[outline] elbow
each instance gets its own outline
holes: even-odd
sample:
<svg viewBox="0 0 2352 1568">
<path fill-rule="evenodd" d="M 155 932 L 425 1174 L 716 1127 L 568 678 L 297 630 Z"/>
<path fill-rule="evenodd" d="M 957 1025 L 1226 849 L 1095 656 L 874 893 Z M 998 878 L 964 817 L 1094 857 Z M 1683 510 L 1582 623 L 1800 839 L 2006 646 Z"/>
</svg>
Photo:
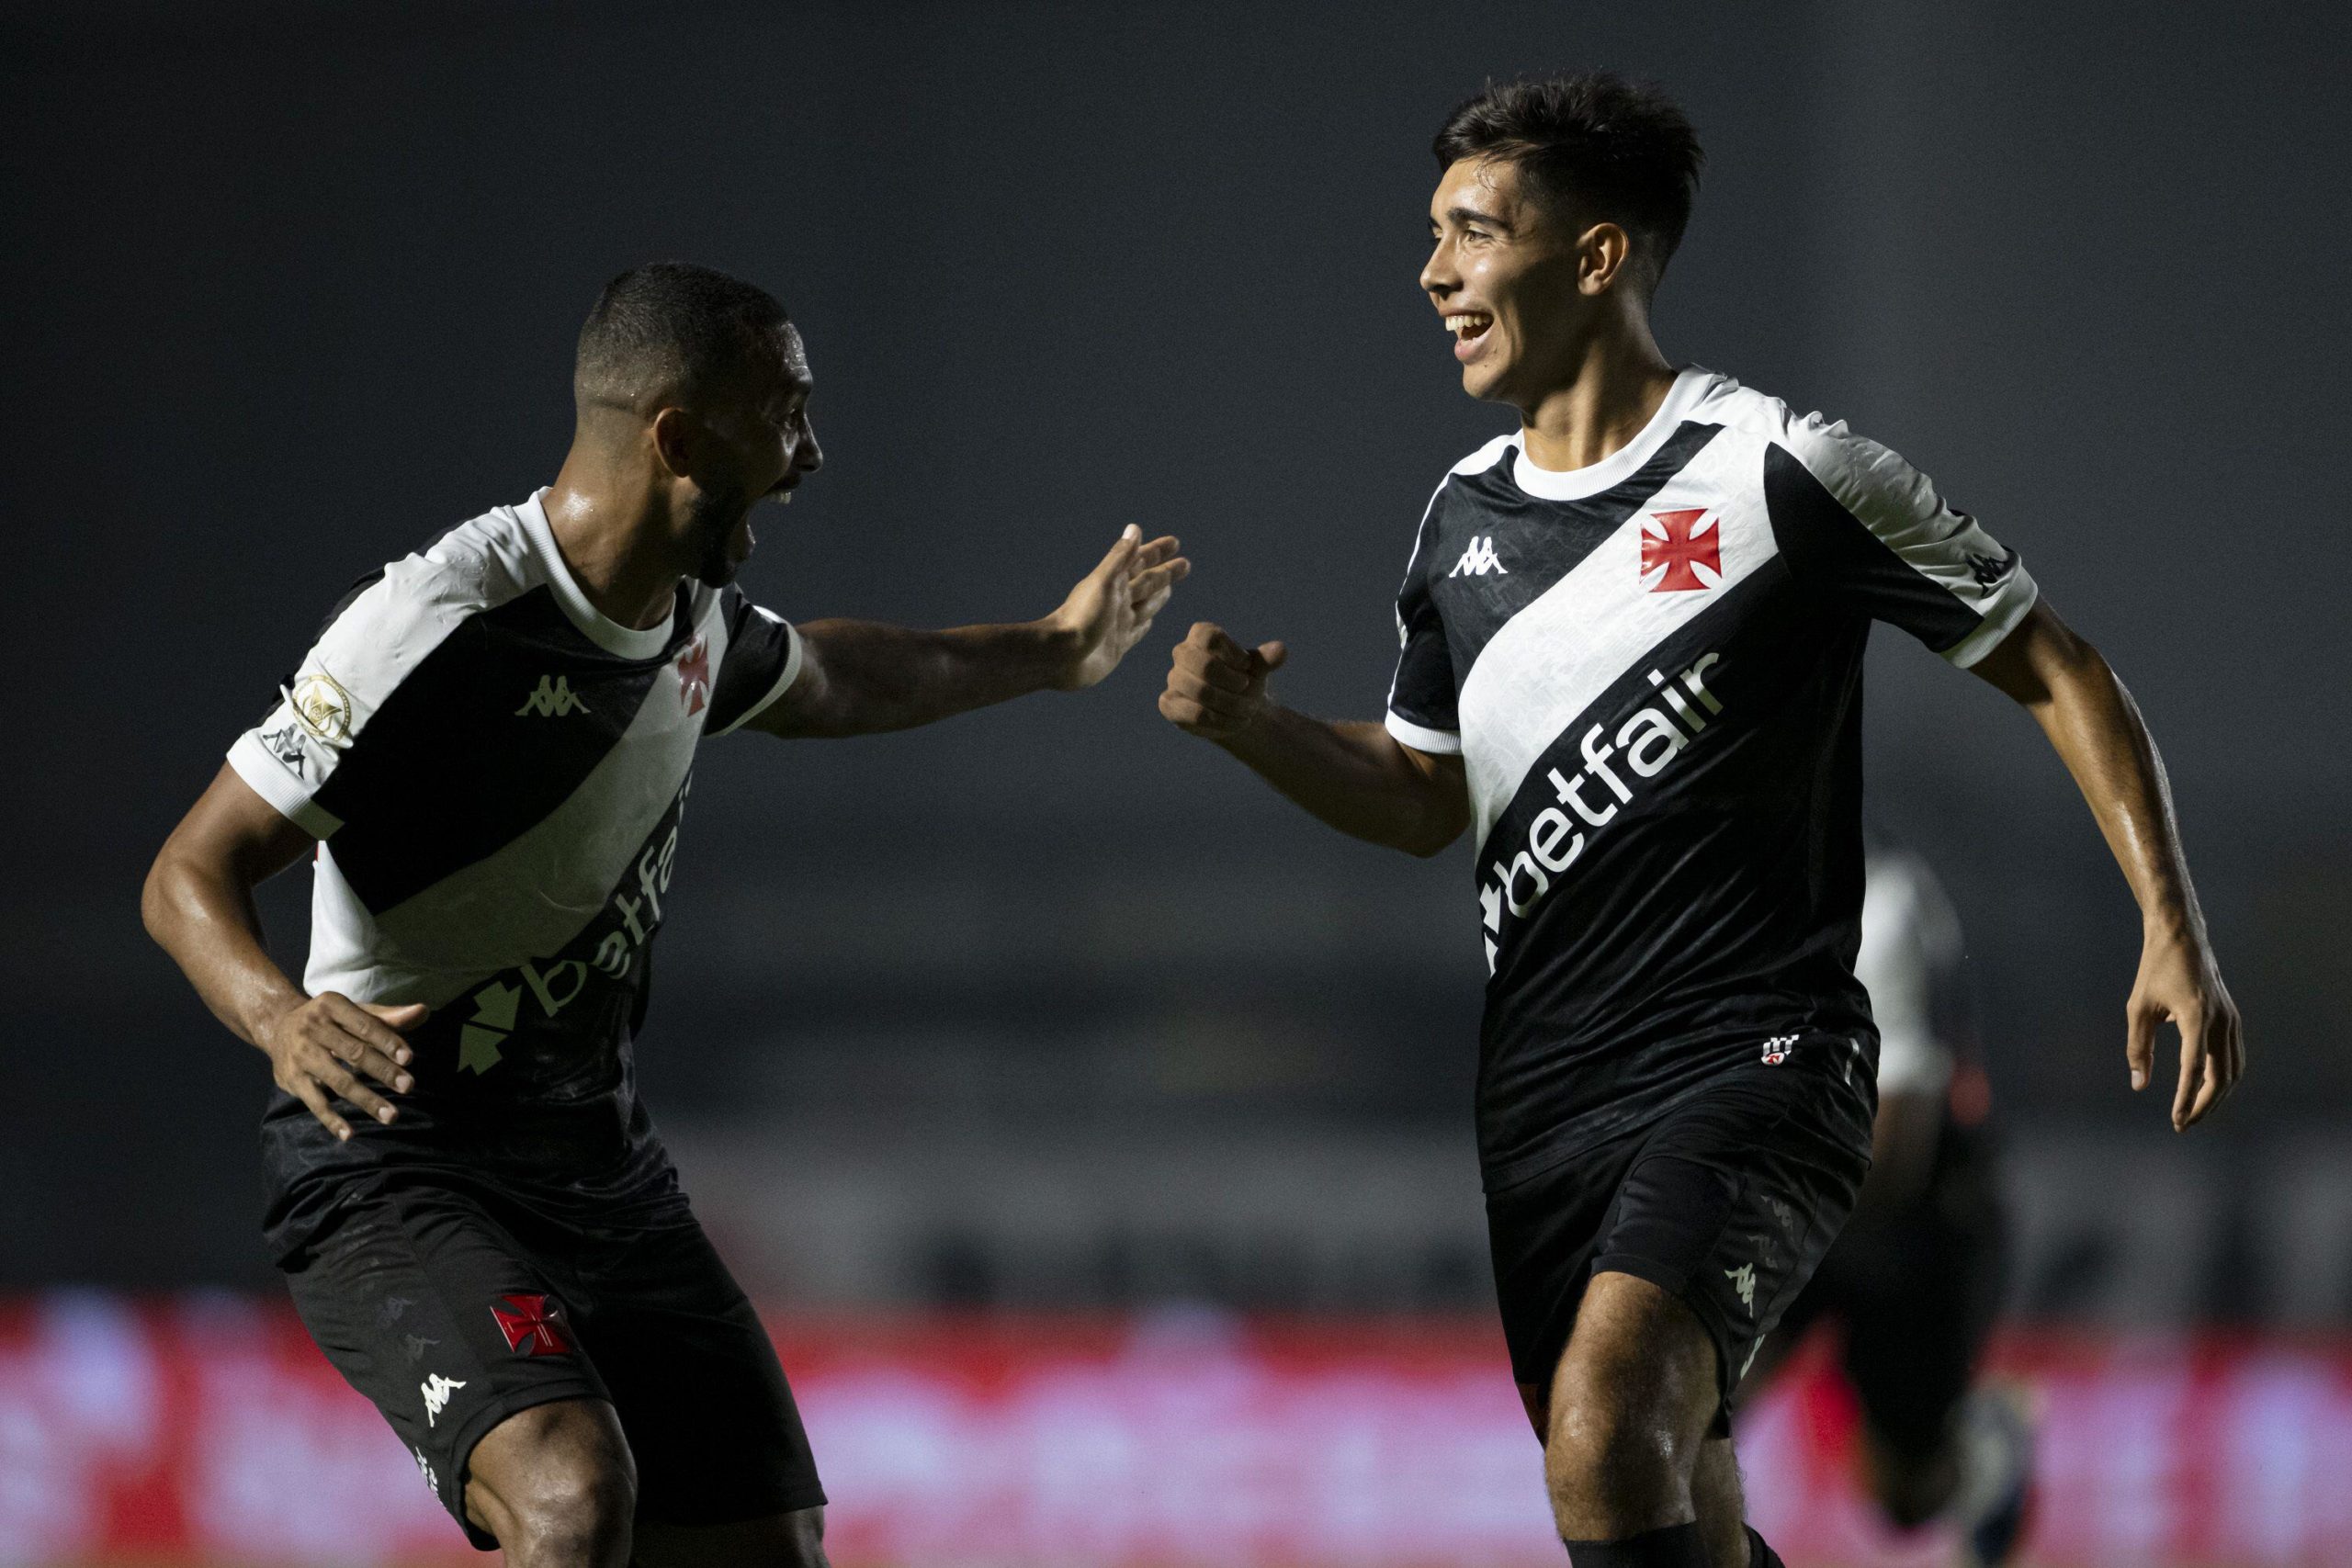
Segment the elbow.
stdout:
<svg viewBox="0 0 2352 1568">
<path fill-rule="evenodd" d="M 143 928 L 152 940 L 163 945 L 170 904 L 167 885 L 171 875 L 169 852 L 159 853 L 147 873 L 141 890 L 140 906 Z"/>
</svg>

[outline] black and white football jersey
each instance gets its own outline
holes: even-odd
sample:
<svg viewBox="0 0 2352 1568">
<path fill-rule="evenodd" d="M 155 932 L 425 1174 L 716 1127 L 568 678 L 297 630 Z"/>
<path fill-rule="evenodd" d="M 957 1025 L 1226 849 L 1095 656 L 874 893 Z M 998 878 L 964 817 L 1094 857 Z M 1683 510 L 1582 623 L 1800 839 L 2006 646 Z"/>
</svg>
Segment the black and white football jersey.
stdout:
<svg viewBox="0 0 2352 1568">
<path fill-rule="evenodd" d="M 384 1004 L 424 1003 L 432 1015 L 413 1034 L 415 1088 L 389 1128 L 355 1116 L 351 1141 L 339 1145 L 291 1096 L 277 1093 L 264 1123 L 276 1239 L 290 1246 L 325 1199 L 305 1179 L 351 1166 L 444 1162 L 606 1196 L 667 1175 L 667 1165 L 634 1093 L 630 1052 L 647 1004 L 652 942 L 665 916 L 696 742 L 741 725 L 788 688 L 801 663 L 797 633 L 736 591 L 683 583 L 667 623 L 634 630 L 600 615 L 568 571 L 537 498 L 479 516 L 360 581 L 339 604 L 273 709 L 228 754 L 241 778 L 318 839 L 305 989 Z"/>
<path fill-rule="evenodd" d="M 1721 1072 L 1838 1052 L 1843 1071 L 1868 1072 L 1877 1048 L 1863 992 L 1853 976 L 1861 897 L 1860 693 L 1869 622 L 1891 620 L 1961 667 L 1984 656 L 2026 616 L 2037 591 L 2018 559 L 1892 451 L 1713 373 L 1690 367 L 1638 436 L 1598 465 L 1565 473 L 1532 465 L 1516 434 L 1493 440 L 1451 470 L 1427 507 L 1396 608 L 1402 646 L 1386 725 L 1408 747 L 1463 756 L 1475 819 L 1476 896 L 1489 974 L 1479 1069 L 1479 1138 L 1489 1185 L 1501 1184 L 1649 1121 Z"/>
</svg>

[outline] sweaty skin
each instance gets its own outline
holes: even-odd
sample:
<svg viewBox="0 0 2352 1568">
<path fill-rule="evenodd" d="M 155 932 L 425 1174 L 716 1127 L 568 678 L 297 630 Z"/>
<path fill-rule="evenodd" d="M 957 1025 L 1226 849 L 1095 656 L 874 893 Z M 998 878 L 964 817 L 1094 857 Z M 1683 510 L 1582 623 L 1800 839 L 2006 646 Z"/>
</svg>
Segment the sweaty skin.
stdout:
<svg viewBox="0 0 2352 1568">
<path fill-rule="evenodd" d="M 1650 333 L 1647 302 L 1659 270 L 1622 226 L 1540 203 L 1508 159 L 1464 159 L 1446 169 L 1430 207 L 1432 249 L 1419 281 L 1450 333 L 1464 391 L 1519 412 L 1526 460 L 1549 470 L 1586 468 L 1623 447 L 1663 404 L 1675 375 Z M 2182 1043 L 2170 1120 L 2178 1131 L 2196 1124 L 2229 1092 L 2244 1069 L 2239 1016 L 2222 981 L 2186 866 L 2160 761 L 2137 710 L 2106 662 L 2043 602 L 1973 669 L 2032 713 L 2083 793 L 2143 913 L 2143 950 L 2127 1009 L 2126 1056 L 2135 1091 L 2150 1081 L 2158 1023 L 2172 1021 Z M 1610 1541 L 1697 1520 L 1719 1565 L 1747 1560 L 1737 1475 L 1727 1440 L 1704 1436 L 1716 1406 L 1713 1344 L 1688 1306 L 1645 1280 L 1607 1270 L 1592 1278 L 1552 1387 L 1525 1383 L 1521 1392 L 1546 1451 L 1547 1487 L 1564 1540 Z M 1281 640 L 1246 647 L 1213 623 L 1199 622 L 1174 650 L 1159 712 L 1181 728 L 1217 743 L 1286 796 L 1342 832 L 1421 856 L 1435 855 L 1472 821 L 1462 758 L 1424 753 L 1397 740 L 1382 723 L 1317 720 L 1272 701 L 1267 684 L 1289 655 Z"/>
<path fill-rule="evenodd" d="M 638 407 L 582 397 L 573 444 L 543 504 L 566 566 L 600 613 L 630 628 L 661 626 L 673 613 L 681 580 L 729 582 L 755 547 L 750 514 L 758 500 L 784 501 L 823 460 L 807 414 L 812 382 L 797 333 L 786 327 L 768 369 L 704 398 L 657 396 Z M 413 1082 L 405 1032 L 424 1022 L 424 1008 L 363 1005 L 335 993 L 306 994 L 267 953 L 252 890 L 311 851 L 315 842 L 225 765 L 163 847 L 141 890 L 143 920 L 224 1026 L 268 1057 L 273 1077 L 340 1140 L 353 1135 L 346 1110 L 391 1124 Z M 1042 689 L 1075 690 L 1101 682 L 1146 633 L 1189 567 L 1172 536 L 1148 541 L 1131 525 L 1053 612 L 1033 622 L 926 631 L 837 619 L 802 627 L 802 665 L 792 687 L 756 716 L 753 727 L 782 736 L 842 736 L 908 728 Z M 823 1568 L 820 1508 L 703 1529 L 634 1520 L 635 1470 L 612 1405 L 598 1400 L 560 1400 L 509 1416 L 476 1445 L 464 1499 L 471 1517 L 497 1536 L 510 1562 L 534 1568 L 729 1568 L 775 1564 Z"/>
</svg>

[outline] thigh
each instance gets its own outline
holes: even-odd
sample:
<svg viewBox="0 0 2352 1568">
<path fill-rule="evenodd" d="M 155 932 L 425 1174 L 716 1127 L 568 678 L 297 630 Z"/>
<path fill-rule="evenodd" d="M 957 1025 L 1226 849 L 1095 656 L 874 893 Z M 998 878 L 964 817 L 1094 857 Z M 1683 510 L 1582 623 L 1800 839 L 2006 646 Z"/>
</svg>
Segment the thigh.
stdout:
<svg viewBox="0 0 2352 1568">
<path fill-rule="evenodd" d="M 1550 1391 L 1586 1292 L 1607 1218 L 1637 1144 L 1621 1139 L 1579 1155 L 1487 1194 L 1486 1202 L 1497 1297 L 1512 1372 L 1539 1440 L 1546 1436 Z"/>
<path fill-rule="evenodd" d="M 476 1445 L 510 1416 L 554 1401 L 606 1397 L 598 1371 L 574 1345 L 548 1267 L 470 1197 L 447 1190 L 391 1187 L 352 1202 L 337 1225 L 288 1264 L 288 1280 L 298 1312 L 313 1339 L 351 1385 L 375 1404 L 413 1455 L 423 1479 L 478 1547 L 489 1551 L 496 1542 L 465 1510 L 469 1461 Z"/>
<path fill-rule="evenodd" d="M 716 1526 L 681 1526 L 643 1519 L 637 1529 L 633 1562 L 639 1568 L 826 1568 L 828 1561 L 822 1546 L 822 1508 L 809 1507 L 755 1519 Z"/>
<path fill-rule="evenodd" d="M 1689 1308 L 1713 1344 L 1719 1399 L 1713 1430 L 1726 1437 L 1733 1394 L 1761 1346 L 1810 1280 L 1851 1209 L 1868 1168 L 1870 1128 L 1867 1100 L 1831 1074 L 1762 1066 L 1746 1070 L 1660 1122 L 1645 1137 L 1613 1204 L 1591 1268 L 1628 1274 L 1657 1285 Z"/>
<path fill-rule="evenodd" d="M 826 1501 L 801 1419 L 771 1342 L 756 1313 L 692 1215 L 682 1204 L 670 1217 L 594 1245 L 583 1266 L 582 1340 L 593 1348 L 637 1462 L 639 1526 L 745 1526 L 820 1507 Z"/>
</svg>

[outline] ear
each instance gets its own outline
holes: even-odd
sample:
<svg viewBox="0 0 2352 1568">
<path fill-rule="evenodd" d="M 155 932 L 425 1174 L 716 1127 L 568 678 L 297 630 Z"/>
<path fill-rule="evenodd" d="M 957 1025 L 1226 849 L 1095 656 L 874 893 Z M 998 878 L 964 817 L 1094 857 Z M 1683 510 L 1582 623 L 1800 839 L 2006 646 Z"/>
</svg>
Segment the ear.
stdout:
<svg viewBox="0 0 2352 1568">
<path fill-rule="evenodd" d="M 694 432 L 692 418 L 682 409 L 673 406 L 659 409 L 647 429 L 655 460 L 673 478 L 684 479 L 690 477 Z"/>
<path fill-rule="evenodd" d="M 1604 221 L 1588 228 L 1577 239 L 1577 286 L 1579 293 L 1589 296 L 1600 295 L 1618 284 L 1627 274 L 1631 262 L 1632 241 L 1628 232 L 1616 223 Z"/>
</svg>

